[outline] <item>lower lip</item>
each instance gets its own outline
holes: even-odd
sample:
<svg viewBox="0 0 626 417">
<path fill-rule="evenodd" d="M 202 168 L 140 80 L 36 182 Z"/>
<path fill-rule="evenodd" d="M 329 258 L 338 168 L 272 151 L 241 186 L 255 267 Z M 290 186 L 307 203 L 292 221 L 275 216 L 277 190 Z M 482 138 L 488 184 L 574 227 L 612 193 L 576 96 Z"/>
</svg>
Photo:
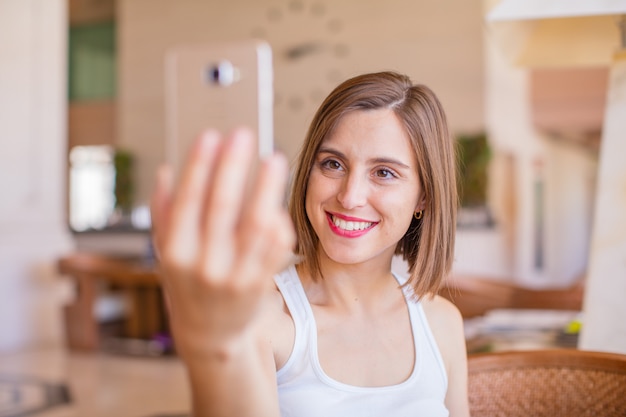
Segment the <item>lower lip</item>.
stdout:
<svg viewBox="0 0 626 417">
<path fill-rule="evenodd" d="M 352 230 L 350 231 L 339 228 L 333 223 L 331 214 L 327 214 L 327 219 L 330 227 L 333 232 L 337 235 L 348 238 L 356 238 L 364 235 L 370 231 L 375 225 L 374 223 L 368 228 L 361 230 Z"/>
</svg>

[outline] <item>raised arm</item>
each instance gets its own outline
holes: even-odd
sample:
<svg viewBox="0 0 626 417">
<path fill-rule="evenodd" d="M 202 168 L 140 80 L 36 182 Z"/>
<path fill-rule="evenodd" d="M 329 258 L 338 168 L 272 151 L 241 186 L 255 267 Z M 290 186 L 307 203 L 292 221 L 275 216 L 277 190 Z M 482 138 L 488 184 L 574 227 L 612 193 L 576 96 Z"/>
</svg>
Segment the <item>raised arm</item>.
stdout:
<svg viewBox="0 0 626 417">
<path fill-rule="evenodd" d="M 170 313 L 170 320 L 178 353 L 187 368 L 191 385 L 195 416 L 279 416 L 272 349 L 256 319 L 273 284 L 272 277 L 288 260 L 295 240 L 292 223 L 282 204 L 287 175 L 287 163 L 281 156 L 274 156 L 265 161 L 251 188 L 246 187 L 249 169 L 253 165 L 252 132 L 241 128 L 226 139 L 214 131 L 207 131 L 196 143 L 182 172 L 179 184 L 175 187 L 171 170 L 166 167 L 159 170 L 156 187 L 152 200 L 153 237 L 162 272 L 162 279 Z"/>
</svg>

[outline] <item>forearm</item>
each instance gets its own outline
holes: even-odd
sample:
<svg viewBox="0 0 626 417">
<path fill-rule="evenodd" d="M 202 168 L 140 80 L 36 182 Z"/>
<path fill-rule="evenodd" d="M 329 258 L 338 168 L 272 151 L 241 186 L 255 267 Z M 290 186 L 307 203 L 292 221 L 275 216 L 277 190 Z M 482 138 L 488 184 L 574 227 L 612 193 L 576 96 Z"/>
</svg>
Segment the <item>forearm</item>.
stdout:
<svg viewBox="0 0 626 417">
<path fill-rule="evenodd" d="M 278 417 L 279 413 L 275 375 L 273 360 L 268 361 L 267 352 L 252 341 L 246 341 L 242 340 L 226 349 L 206 355 L 182 358 L 187 367 L 191 389 L 194 417 L 228 417 L 232 416 L 243 417 Z"/>
<path fill-rule="evenodd" d="M 293 226 L 282 202 L 288 174 L 288 164 L 284 157 L 275 155 L 265 160 L 255 178 L 254 193 L 248 193 L 248 171 L 242 168 L 252 166 L 255 159 L 254 138 L 250 131 L 239 129 L 225 139 L 215 130 L 206 131 L 194 146 L 179 176 L 179 184 L 175 187 L 173 171 L 167 168 L 160 170 L 151 204 L 153 238 L 162 271 L 161 275 L 164 291 L 167 296 L 170 320 L 178 355 L 186 365 L 192 388 L 193 404 L 196 416 L 278 416 L 275 369 L 273 353 L 266 336 L 256 324 L 264 298 L 273 286 L 272 277 L 288 259 L 295 241 Z"/>
</svg>

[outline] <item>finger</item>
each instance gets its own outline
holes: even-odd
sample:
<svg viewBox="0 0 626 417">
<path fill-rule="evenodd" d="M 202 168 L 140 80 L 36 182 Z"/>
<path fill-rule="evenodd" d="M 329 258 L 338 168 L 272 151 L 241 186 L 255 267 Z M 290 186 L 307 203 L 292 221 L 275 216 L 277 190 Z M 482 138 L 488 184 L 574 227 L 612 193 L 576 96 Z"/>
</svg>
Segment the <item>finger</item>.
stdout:
<svg viewBox="0 0 626 417">
<path fill-rule="evenodd" d="M 151 197 L 150 209 L 151 219 L 151 230 L 153 245 L 158 259 L 163 239 L 162 235 L 162 231 L 167 229 L 168 218 L 173 186 L 173 174 L 169 166 L 165 165 L 158 168 L 156 179 L 155 189 Z"/>
<path fill-rule="evenodd" d="M 286 160 L 281 155 L 275 155 L 263 163 L 257 181 L 254 185 L 253 197 L 245 209 L 238 233 L 241 244 L 241 251 L 246 254 L 245 258 L 240 260 L 238 264 L 242 267 L 241 276 L 253 278 L 259 274 L 254 274 L 254 269 L 263 265 L 267 268 L 273 268 L 275 261 L 267 256 L 269 251 L 275 250 L 281 259 L 286 256 L 281 252 L 290 250 L 294 240 L 292 223 L 283 206 L 284 192 L 288 175 L 288 168 Z"/>
<path fill-rule="evenodd" d="M 277 273 L 285 269 L 290 262 L 294 260 L 294 248 L 296 241 L 295 229 L 291 218 L 285 209 L 280 215 L 276 217 L 273 226 L 274 233 L 271 240 L 264 247 L 265 252 L 261 258 L 263 261 L 263 268 L 272 270 Z"/>
<path fill-rule="evenodd" d="M 235 260 L 235 229 L 238 222 L 244 197 L 248 175 L 253 158 L 253 133 L 247 129 L 239 129 L 234 131 L 224 147 L 221 154 L 214 173 L 211 189 L 206 202 L 204 231 L 205 237 L 203 248 L 204 260 L 203 268 L 208 276 L 218 279 L 226 277 Z"/>
<path fill-rule="evenodd" d="M 192 148 L 181 176 L 181 180 L 174 196 L 168 228 L 167 245 L 168 256 L 175 260 L 180 264 L 191 267 L 195 260 L 198 252 L 201 217 L 207 187 L 210 182 L 215 161 L 221 145 L 221 138 L 218 132 L 214 130 L 208 130 L 201 135 Z"/>
<path fill-rule="evenodd" d="M 288 164 L 286 158 L 280 154 L 275 154 L 263 162 L 257 179 L 252 190 L 252 197 L 243 218 L 243 228 L 253 224 L 263 223 L 267 213 L 275 213 L 279 210 L 283 210 L 283 203 L 288 176 Z"/>
<path fill-rule="evenodd" d="M 225 278 L 235 262 L 235 248 L 234 235 L 239 218 L 246 190 L 247 179 L 253 159 L 254 137 L 252 132 L 247 129 L 237 129 L 231 136 L 223 149 L 216 167 L 211 185 L 211 189 L 206 202 L 203 251 L 204 258 L 202 267 L 206 275 L 215 279 Z"/>
<path fill-rule="evenodd" d="M 236 274 L 241 277 L 242 282 L 240 284 L 245 285 L 257 280 L 256 284 L 262 287 L 270 285 L 273 280 L 264 278 L 269 278 L 287 267 L 289 263 L 294 260 L 293 250 L 296 240 L 295 230 L 289 214 L 285 210 L 268 220 L 264 233 L 257 233 L 248 243 L 249 245 L 246 251 L 247 256 L 238 261 Z"/>
</svg>

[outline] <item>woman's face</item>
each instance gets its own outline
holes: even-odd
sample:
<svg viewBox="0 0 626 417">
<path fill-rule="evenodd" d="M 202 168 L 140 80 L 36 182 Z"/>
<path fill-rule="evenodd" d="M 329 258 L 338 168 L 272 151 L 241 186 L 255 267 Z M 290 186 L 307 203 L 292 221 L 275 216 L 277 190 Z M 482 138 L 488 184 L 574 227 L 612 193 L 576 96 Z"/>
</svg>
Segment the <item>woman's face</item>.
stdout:
<svg viewBox="0 0 626 417">
<path fill-rule="evenodd" d="M 341 119 L 334 131 L 321 145 L 311 170 L 306 197 L 306 213 L 319 240 L 322 257 L 341 264 L 358 264 L 373 260 L 391 261 L 397 243 L 408 230 L 414 212 L 423 208 L 422 192 L 417 174 L 416 157 L 405 129 L 392 110 L 382 109 L 350 112 Z"/>
</svg>

